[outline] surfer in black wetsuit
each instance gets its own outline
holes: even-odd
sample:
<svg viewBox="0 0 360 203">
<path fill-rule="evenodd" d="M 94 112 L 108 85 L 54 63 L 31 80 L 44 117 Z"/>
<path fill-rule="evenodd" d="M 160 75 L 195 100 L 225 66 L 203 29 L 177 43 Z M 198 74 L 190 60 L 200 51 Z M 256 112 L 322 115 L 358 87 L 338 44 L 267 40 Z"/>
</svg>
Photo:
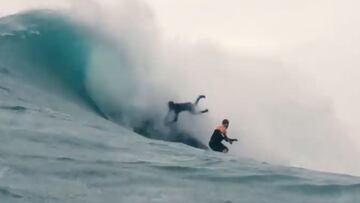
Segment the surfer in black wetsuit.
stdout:
<svg viewBox="0 0 360 203">
<path fill-rule="evenodd" d="M 229 121 L 226 119 L 225 118 L 222 122 L 222 125 L 218 126 L 214 131 L 209 142 L 209 145 L 212 150 L 220 152 L 227 153 L 229 150 L 226 146 L 221 143 L 222 141 L 223 140 L 224 140 L 232 144 L 232 142 L 237 141 L 237 139 L 234 139 L 228 138 L 227 133 L 228 132 L 226 132 L 229 125 Z"/>
<path fill-rule="evenodd" d="M 184 111 L 187 111 L 191 113 L 192 114 L 200 114 L 208 112 L 208 109 L 202 110 L 203 111 L 198 111 L 196 107 L 201 99 L 206 98 L 204 95 L 200 95 L 196 100 L 195 103 L 188 102 L 186 103 L 175 103 L 172 101 L 170 101 L 168 102 L 168 106 L 169 110 L 165 120 L 165 124 L 168 125 L 177 121 L 178 119 L 178 114 Z M 175 114 L 173 119 L 169 121 L 168 117 L 171 112 L 172 112 Z"/>
</svg>

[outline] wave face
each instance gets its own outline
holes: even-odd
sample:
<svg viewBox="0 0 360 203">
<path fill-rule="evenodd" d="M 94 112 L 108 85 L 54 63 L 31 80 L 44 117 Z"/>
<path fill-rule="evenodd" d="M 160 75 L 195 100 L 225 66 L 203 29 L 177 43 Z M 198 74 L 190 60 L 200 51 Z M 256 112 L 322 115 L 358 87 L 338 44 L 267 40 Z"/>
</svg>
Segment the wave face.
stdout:
<svg viewBox="0 0 360 203">
<path fill-rule="evenodd" d="M 0 20 L 0 65 L 4 71 L 8 71 L 25 81 L 38 86 L 82 105 L 106 119 L 128 126 L 146 137 L 184 143 L 199 148 L 208 148 L 188 132 L 173 130 L 161 130 L 153 124 L 160 123 L 159 115 L 151 115 L 145 110 L 139 110 L 130 104 L 134 101 L 133 92 L 140 87 L 135 87 L 136 80 L 134 71 L 130 70 L 134 67 L 129 62 L 125 45 L 119 48 L 118 44 L 114 45 L 104 34 L 75 21 L 64 13 L 40 10 L 28 12 L 4 18 Z M 102 69 L 111 74 L 112 68 L 116 69 L 113 80 L 121 80 L 124 87 L 112 89 L 104 83 L 110 83 L 107 78 L 102 80 L 97 78 Z M 114 94 L 120 95 L 116 98 L 123 97 L 119 100 L 113 99 Z M 111 92 L 106 94 L 107 90 Z"/>
<path fill-rule="evenodd" d="M 34 11 L 0 19 L 0 196 L 1 202 L 26 202 L 30 203 L 49 202 L 100 202 L 104 203 L 121 202 L 240 202 L 248 203 L 253 202 L 285 203 L 320 202 L 344 203 L 360 201 L 360 178 L 351 176 L 316 172 L 298 168 L 276 166 L 256 161 L 194 148 L 183 144 L 147 139 L 120 125 L 103 118 L 112 120 L 118 116 L 115 111 L 101 103 L 98 95 L 91 92 L 88 81 L 88 68 L 94 66 L 89 63 L 93 49 L 100 44 L 113 54 L 119 52 L 119 56 L 115 62 L 127 69 L 126 50 L 113 48 L 107 40 L 99 34 L 73 22 L 64 15 L 48 11 Z M 177 132 L 168 140 L 191 143 L 196 146 L 197 142 L 188 137 Z M 155 134 L 150 121 L 136 129 L 149 137 Z"/>
<path fill-rule="evenodd" d="M 87 105 L 94 107 L 97 112 L 98 110 L 90 98 L 85 86 L 86 75 L 86 71 L 91 43 L 93 38 L 85 27 L 78 26 L 73 23 L 65 15 L 61 15 L 50 11 L 34 11 L 18 15 L 12 16 L 1 19 L 0 28 L 0 47 L 1 67 L 32 84 L 36 84 L 58 94 L 62 93 L 69 97 L 71 94 L 74 99 L 78 96 L 82 98 Z"/>
</svg>

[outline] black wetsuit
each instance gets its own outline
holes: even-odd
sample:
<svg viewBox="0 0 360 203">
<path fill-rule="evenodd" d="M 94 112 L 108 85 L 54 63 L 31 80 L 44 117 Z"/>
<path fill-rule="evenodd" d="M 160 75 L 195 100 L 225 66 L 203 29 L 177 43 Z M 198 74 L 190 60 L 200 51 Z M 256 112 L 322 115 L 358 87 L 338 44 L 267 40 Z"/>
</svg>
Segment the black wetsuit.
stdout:
<svg viewBox="0 0 360 203">
<path fill-rule="evenodd" d="M 209 142 L 209 145 L 211 149 L 215 151 L 222 152 L 225 150 L 223 149 L 229 149 L 221 143 L 222 141 L 223 139 L 224 141 L 224 136 L 222 135 L 220 130 L 216 129 L 215 129 L 213 133 Z"/>
<path fill-rule="evenodd" d="M 203 110 L 198 112 L 196 111 L 196 107 L 200 100 L 206 97 L 204 95 L 201 95 L 196 99 L 195 103 L 188 102 L 184 103 L 179 103 L 169 102 L 169 112 L 172 111 L 174 111 L 175 115 L 174 119 L 171 121 L 166 123 L 169 124 L 175 122 L 178 120 L 178 116 L 180 112 L 186 111 L 190 112 L 192 114 L 199 114 L 208 112 L 208 109 Z"/>
<path fill-rule="evenodd" d="M 173 108 L 171 109 L 174 110 L 176 114 L 181 113 L 179 112 L 186 111 L 193 112 L 194 110 L 194 105 L 192 103 L 189 102 L 185 103 L 178 103 L 174 104 Z"/>
<path fill-rule="evenodd" d="M 173 104 L 173 105 L 170 110 L 174 111 L 175 112 L 175 116 L 172 122 L 176 122 L 178 119 L 178 115 L 179 113 L 184 111 L 188 111 L 192 113 L 196 112 L 194 110 L 194 105 L 192 103 L 188 102 L 189 103 L 177 103 Z"/>
</svg>

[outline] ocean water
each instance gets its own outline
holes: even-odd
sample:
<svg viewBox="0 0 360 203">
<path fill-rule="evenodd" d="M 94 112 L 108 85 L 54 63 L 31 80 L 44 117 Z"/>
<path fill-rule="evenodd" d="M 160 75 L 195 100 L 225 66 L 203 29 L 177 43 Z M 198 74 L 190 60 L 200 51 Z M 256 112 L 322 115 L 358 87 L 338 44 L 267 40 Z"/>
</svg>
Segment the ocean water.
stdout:
<svg viewBox="0 0 360 203">
<path fill-rule="evenodd" d="M 117 202 L 197 202 L 232 203 L 239 202 L 250 203 L 315 202 L 321 203 L 344 202 L 355 203 L 360 201 L 360 178 L 348 175 L 334 174 L 276 165 L 255 160 L 237 157 L 230 154 L 226 155 L 190 146 L 188 142 L 182 143 L 183 139 L 169 141 L 149 138 L 137 134 L 129 123 L 123 122 L 124 115 L 120 116 L 113 111 L 91 92 L 88 83 L 92 52 L 96 49 L 106 47 L 120 53 L 121 64 L 127 69 L 126 49 L 117 49 L 112 47 L 110 42 L 100 34 L 73 20 L 65 14 L 53 11 L 38 10 L 0 18 L 0 202 L 25 202 L 29 203 L 58 202 L 110 203 Z M 126 118 L 128 111 L 121 109 Z M 158 132 L 151 129 L 150 134 Z M 171 136 L 173 131 L 165 135 Z"/>
</svg>

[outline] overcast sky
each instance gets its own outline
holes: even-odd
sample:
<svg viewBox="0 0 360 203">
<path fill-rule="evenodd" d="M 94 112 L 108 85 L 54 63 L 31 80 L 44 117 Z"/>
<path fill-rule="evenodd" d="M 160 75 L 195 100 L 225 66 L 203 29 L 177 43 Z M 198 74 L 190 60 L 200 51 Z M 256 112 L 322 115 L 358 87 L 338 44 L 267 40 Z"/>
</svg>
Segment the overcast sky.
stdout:
<svg viewBox="0 0 360 203">
<path fill-rule="evenodd" d="M 334 0 L 327 1 L 323 0 L 297 0 L 293 1 L 283 0 L 254 0 L 250 1 L 246 0 L 184 0 L 180 1 L 174 0 L 146 0 L 154 10 L 158 21 L 165 30 L 168 37 L 177 37 L 179 36 L 194 40 L 206 38 L 221 42 L 230 47 L 273 47 L 273 48 L 293 45 L 326 37 L 349 26 L 355 26 L 359 21 L 359 15 L 357 11 L 360 4 L 358 1 L 345 0 L 346 1 Z"/>
<path fill-rule="evenodd" d="M 360 1 L 350 0 L 295 0 L 291 1 L 285 0 L 220 0 L 145 0 L 153 11 L 157 21 L 162 28 L 168 38 L 183 38 L 190 40 L 206 39 L 216 41 L 233 48 L 240 48 L 271 49 L 287 47 L 310 41 L 328 37 L 333 34 L 349 27 L 354 26 L 360 22 L 357 10 L 360 5 Z M 19 0 L 10 1 L 6 0 L 0 0 L 1 4 L 0 15 L 21 9 L 39 5 L 54 6 L 64 5 L 63 1 L 47 0 L 35 0 L 31 1 Z M 107 3 L 113 3 L 119 1 L 111 0 L 104 0 L 98 2 Z"/>
</svg>

